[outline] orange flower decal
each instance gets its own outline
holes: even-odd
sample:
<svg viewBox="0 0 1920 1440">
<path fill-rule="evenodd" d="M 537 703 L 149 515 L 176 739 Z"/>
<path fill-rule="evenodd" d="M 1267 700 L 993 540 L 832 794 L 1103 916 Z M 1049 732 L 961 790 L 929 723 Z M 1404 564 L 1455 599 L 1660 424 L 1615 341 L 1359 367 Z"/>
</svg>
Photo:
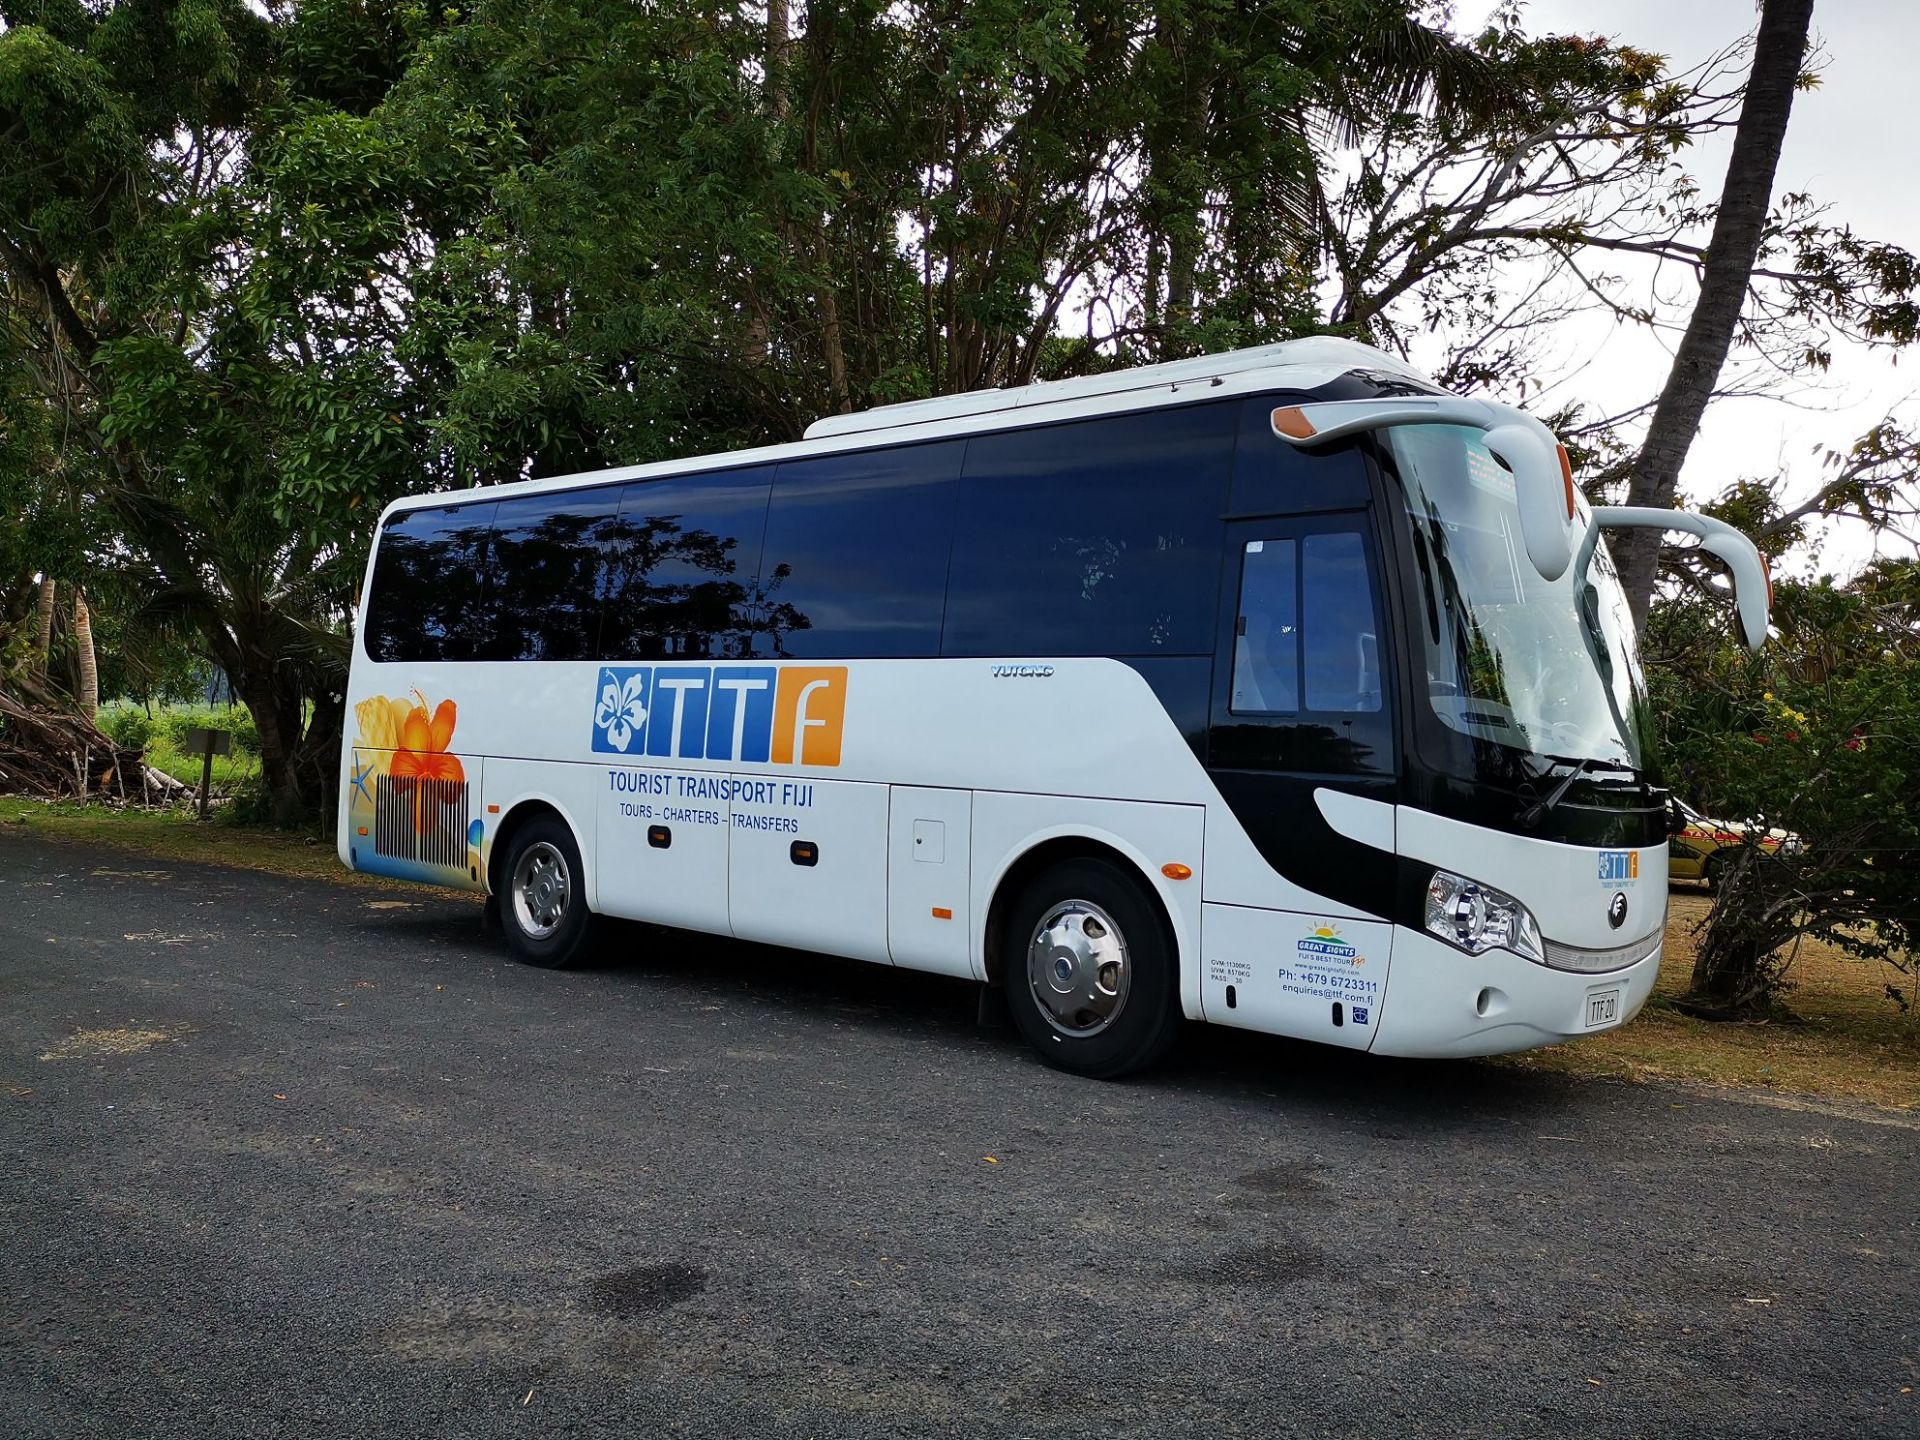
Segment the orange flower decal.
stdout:
<svg viewBox="0 0 1920 1440">
<path fill-rule="evenodd" d="M 414 827 L 418 833 L 427 833 L 437 822 L 436 806 L 449 806 L 456 802 L 450 786 L 464 782 L 464 771 L 459 758 L 447 752 L 455 728 L 457 708 L 453 699 L 442 700 L 430 715 L 425 697 L 415 690 L 412 704 L 401 714 L 401 704 L 392 703 L 392 712 L 397 722 L 396 748 L 389 769 L 397 788 L 411 795 Z"/>
</svg>

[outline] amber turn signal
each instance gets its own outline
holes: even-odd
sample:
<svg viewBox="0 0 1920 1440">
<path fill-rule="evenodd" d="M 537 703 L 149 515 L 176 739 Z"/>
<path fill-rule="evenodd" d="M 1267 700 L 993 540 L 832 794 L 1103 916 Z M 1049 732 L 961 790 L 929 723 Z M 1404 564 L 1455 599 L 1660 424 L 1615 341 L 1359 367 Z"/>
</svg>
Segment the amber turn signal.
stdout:
<svg viewBox="0 0 1920 1440">
<path fill-rule="evenodd" d="M 1271 414 L 1271 423 L 1276 433 L 1289 438 L 1303 440 L 1312 438 L 1317 432 L 1313 424 L 1299 407 L 1284 407 L 1274 409 Z"/>
<path fill-rule="evenodd" d="M 1169 862 L 1161 867 L 1162 874 L 1166 877 L 1173 880 L 1186 880 L 1192 876 L 1192 868 L 1179 862 Z"/>
</svg>

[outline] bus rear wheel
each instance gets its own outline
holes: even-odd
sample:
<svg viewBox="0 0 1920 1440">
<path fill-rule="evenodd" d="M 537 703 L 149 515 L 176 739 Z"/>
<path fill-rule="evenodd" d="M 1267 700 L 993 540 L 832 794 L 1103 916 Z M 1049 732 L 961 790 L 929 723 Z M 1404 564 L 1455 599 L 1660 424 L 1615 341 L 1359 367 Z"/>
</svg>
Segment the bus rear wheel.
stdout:
<svg viewBox="0 0 1920 1440">
<path fill-rule="evenodd" d="M 500 896 L 499 915 L 514 957 L 525 963 L 546 968 L 563 968 L 577 962 L 586 951 L 593 920 L 584 897 L 582 865 L 577 845 L 568 826 L 556 817 L 540 815 L 515 832 L 504 870 L 505 884 Z"/>
<path fill-rule="evenodd" d="M 1154 898 L 1120 866 L 1104 859 L 1078 858 L 1053 865 L 1028 884 L 1012 907 L 1005 930 L 1002 972 L 1012 1015 L 1023 1036 L 1049 1066 L 1094 1078 L 1114 1078 L 1146 1068 L 1163 1055 L 1178 1032 L 1177 969 L 1168 928 Z"/>
</svg>

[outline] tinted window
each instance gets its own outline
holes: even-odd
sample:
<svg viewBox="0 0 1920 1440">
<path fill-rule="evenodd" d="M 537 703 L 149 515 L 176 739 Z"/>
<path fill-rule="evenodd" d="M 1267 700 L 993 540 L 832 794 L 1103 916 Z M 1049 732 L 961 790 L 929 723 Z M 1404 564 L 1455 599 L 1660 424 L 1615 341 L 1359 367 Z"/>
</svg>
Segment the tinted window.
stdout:
<svg viewBox="0 0 1920 1440">
<path fill-rule="evenodd" d="M 599 549 L 619 510 L 622 492 L 616 486 L 598 490 L 507 499 L 498 504 L 487 564 L 486 604 L 474 658 L 492 660 L 580 660 L 594 658 L 599 616 Z"/>
<path fill-rule="evenodd" d="M 1244 545 L 1229 708 L 1235 714 L 1291 714 L 1301 712 L 1377 713 L 1383 704 L 1374 603 L 1362 535 L 1351 531 L 1324 531 L 1293 538 L 1251 540 Z"/>
<path fill-rule="evenodd" d="M 979 437 L 969 441 L 950 574 L 943 653 L 967 655 L 1142 655 L 1210 652 L 1225 499 L 1233 440 L 1235 407 L 1204 406 L 1124 416 Z"/>
<path fill-rule="evenodd" d="M 618 516 L 601 531 L 603 604 L 600 655 L 613 659 L 738 657 L 746 654 L 755 614 L 765 607 L 757 582 L 769 490 L 771 466 L 638 483 L 625 487 Z"/>
<path fill-rule="evenodd" d="M 1381 693 L 1377 631 L 1371 589 L 1361 536 L 1353 531 L 1306 535 L 1303 541 L 1302 596 L 1304 694 L 1307 709 L 1318 711 L 1371 712 L 1381 709 Z"/>
<path fill-rule="evenodd" d="M 394 515 L 382 529 L 362 637 L 366 652 L 373 660 L 415 663 L 473 658 L 480 625 L 487 540 L 497 504 L 491 501 L 463 506 L 412 510 Z"/>
<path fill-rule="evenodd" d="M 768 517 L 755 653 L 810 658 L 910 657 L 939 655 L 952 526 L 953 501 L 965 446 L 958 441 L 782 463 L 774 480 Z"/>
<path fill-rule="evenodd" d="M 1240 611 L 1237 618 L 1230 711 L 1246 714 L 1294 713 L 1299 706 L 1299 644 L 1297 544 L 1291 539 L 1248 541 L 1244 549 Z"/>
</svg>

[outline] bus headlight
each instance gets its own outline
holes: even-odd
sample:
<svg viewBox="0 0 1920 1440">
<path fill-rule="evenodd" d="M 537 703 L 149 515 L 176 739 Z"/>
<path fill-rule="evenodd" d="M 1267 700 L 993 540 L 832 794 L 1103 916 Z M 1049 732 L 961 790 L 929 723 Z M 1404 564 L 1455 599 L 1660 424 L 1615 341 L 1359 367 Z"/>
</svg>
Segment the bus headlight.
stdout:
<svg viewBox="0 0 1920 1440">
<path fill-rule="evenodd" d="M 1546 963 L 1539 926 L 1529 910 L 1512 896 L 1476 881 L 1443 870 L 1436 872 L 1428 886 L 1425 904 L 1425 929 L 1449 943 L 1476 955 L 1493 948 L 1507 948 L 1537 963 Z"/>
</svg>

